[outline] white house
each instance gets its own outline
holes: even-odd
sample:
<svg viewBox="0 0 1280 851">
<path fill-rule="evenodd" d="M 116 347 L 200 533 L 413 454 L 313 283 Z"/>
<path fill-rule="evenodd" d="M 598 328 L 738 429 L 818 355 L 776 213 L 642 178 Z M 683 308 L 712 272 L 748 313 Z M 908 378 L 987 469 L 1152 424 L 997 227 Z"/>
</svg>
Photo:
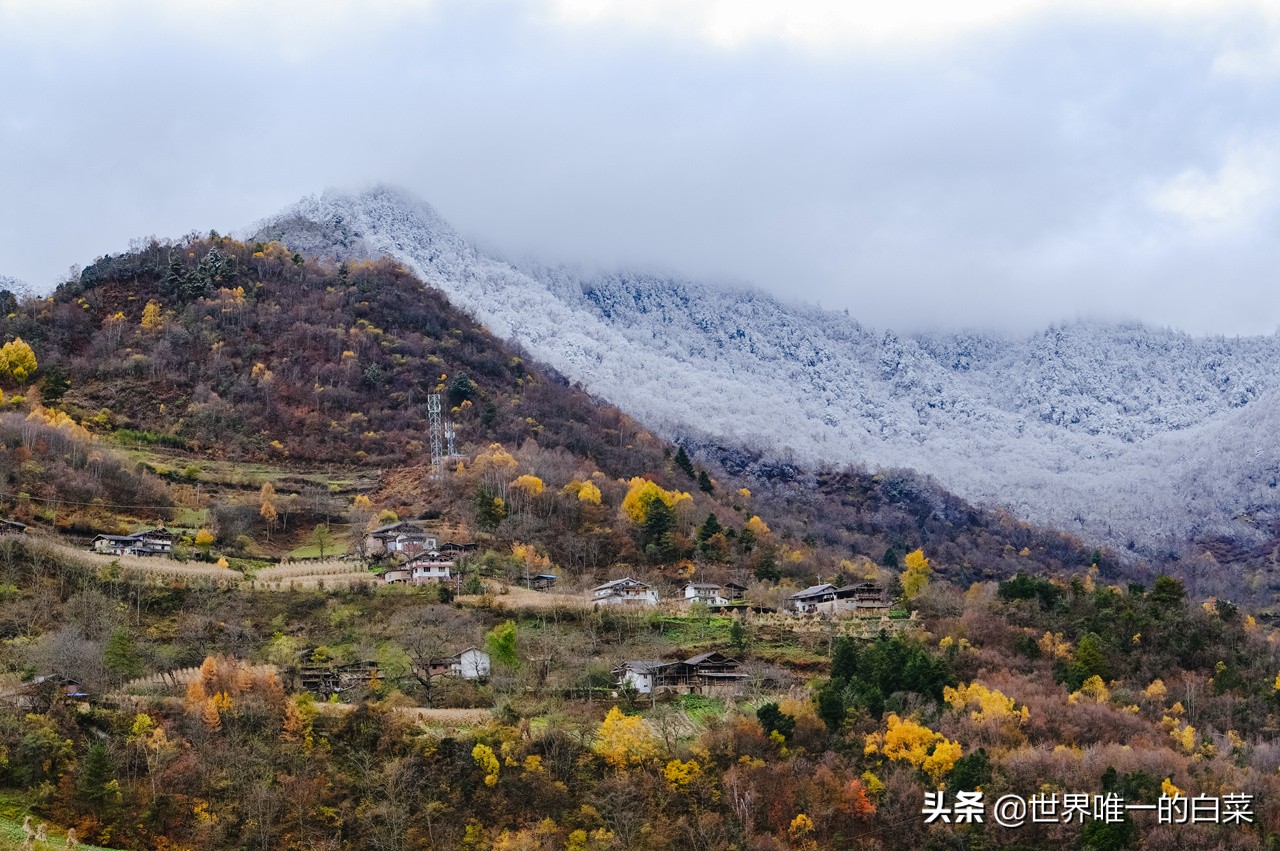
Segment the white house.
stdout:
<svg viewBox="0 0 1280 851">
<path fill-rule="evenodd" d="M 725 593 L 724 587 L 718 584 L 690 582 L 684 586 L 684 598 L 687 605 L 695 602 L 718 606 L 726 605 L 730 602 Z"/>
<path fill-rule="evenodd" d="M 790 596 L 790 602 L 797 613 L 807 613 L 820 611 L 823 605 L 835 601 L 837 588 L 833 585 L 829 583 L 809 587 Z"/>
<path fill-rule="evenodd" d="M 491 667 L 489 654 L 472 646 L 452 656 L 432 659 L 429 663 L 429 677 L 458 677 L 469 680 L 485 678 L 490 675 Z"/>
<path fill-rule="evenodd" d="M 173 547 L 173 535 L 164 528 L 141 531 L 128 536 L 98 535 L 93 542 L 94 552 L 120 556 L 170 555 Z"/>
<path fill-rule="evenodd" d="M 474 647 L 470 647 L 452 657 L 450 669 L 455 675 L 467 679 L 475 679 L 489 677 L 491 669 L 489 654 Z"/>
<path fill-rule="evenodd" d="M 403 565 L 402 569 L 409 571 L 409 580 L 415 583 L 438 582 L 445 582 L 451 580 L 451 570 L 454 565 L 452 560 L 442 556 L 439 552 L 433 551 L 420 554 L 411 559 Z"/>
<path fill-rule="evenodd" d="M 625 662 L 617 671 L 619 687 L 633 689 L 639 694 L 649 694 L 653 691 L 656 676 L 670 664 L 659 660 L 635 660 Z"/>
<path fill-rule="evenodd" d="M 658 603 L 658 593 L 647 584 L 634 579 L 630 577 L 626 577 L 603 584 L 592 589 L 591 594 L 592 602 L 599 605 L 637 604 L 654 605 Z"/>
</svg>

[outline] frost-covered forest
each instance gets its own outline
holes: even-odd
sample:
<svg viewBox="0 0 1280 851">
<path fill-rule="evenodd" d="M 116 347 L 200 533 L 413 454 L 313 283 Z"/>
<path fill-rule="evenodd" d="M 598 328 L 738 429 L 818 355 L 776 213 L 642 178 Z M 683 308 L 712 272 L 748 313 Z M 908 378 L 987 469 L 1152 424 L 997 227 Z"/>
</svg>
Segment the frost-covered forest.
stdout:
<svg viewBox="0 0 1280 851">
<path fill-rule="evenodd" d="M 728 289 L 640 273 L 585 274 L 565 267 L 510 263 L 487 256 L 463 240 L 429 205 L 382 187 L 359 196 L 333 192 L 306 200 L 257 230 L 307 254 L 353 257 L 391 254 L 494 330 L 666 435 L 697 444 L 741 443 L 802 463 L 840 462 L 919 469 L 966 498 L 1006 506 L 1023 517 L 1119 544 L 1147 549 L 1174 547 L 1192 538 L 1256 539 L 1271 532 L 1280 459 L 1276 441 L 1280 337 L 1206 338 L 1133 324 L 1066 323 L 1020 338 L 977 333 L 900 334 L 868 328 L 842 313 L 786 302 L 750 289 Z"/>
</svg>

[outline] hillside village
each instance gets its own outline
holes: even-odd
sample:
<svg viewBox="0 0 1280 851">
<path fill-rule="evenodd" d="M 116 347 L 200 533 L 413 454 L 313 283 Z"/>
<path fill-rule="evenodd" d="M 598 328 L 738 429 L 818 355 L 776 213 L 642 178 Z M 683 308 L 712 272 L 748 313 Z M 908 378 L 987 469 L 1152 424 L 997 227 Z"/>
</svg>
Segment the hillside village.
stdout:
<svg viewBox="0 0 1280 851">
<path fill-rule="evenodd" d="M 276 245 L 207 236 L 100 259 L 48 299 L 19 303 L 1 324 L 0 379 L 0 836 L 24 841 L 23 817 L 47 824 L 46 846 L 65 847 L 69 835 L 115 849 L 199 848 L 746 849 L 1121 847 L 1268 848 L 1280 833 L 1280 753 L 1270 739 L 1280 716 L 1280 650 L 1274 630 L 1244 602 L 1197 594 L 1184 564 L 1140 564 L 1078 539 L 972 506 L 905 472 L 770 467 L 749 475 L 716 457 L 669 443 L 492 336 L 392 262 L 325 264 Z M 1018 830 L 922 817 L 925 794 L 1118 794 L 1142 806 L 1180 796 L 1249 796 L 1251 822 L 1163 824 L 1138 811 L 1112 821 L 1042 821 Z"/>
</svg>

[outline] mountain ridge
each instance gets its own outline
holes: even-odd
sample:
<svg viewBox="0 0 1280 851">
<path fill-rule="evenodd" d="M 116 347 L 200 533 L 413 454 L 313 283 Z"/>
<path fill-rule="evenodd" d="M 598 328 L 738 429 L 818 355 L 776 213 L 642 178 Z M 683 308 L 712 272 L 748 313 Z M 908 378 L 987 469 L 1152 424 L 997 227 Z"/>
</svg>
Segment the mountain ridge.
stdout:
<svg viewBox="0 0 1280 851">
<path fill-rule="evenodd" d="M 278 238 L 297 250 L 341 260 L 390 255 L 441 290 L 499 336 L 517 341 L 536 357 L 670 437 L 709 447 L 727 440 L 805 464 L 853 462 L 881 468 L 907 467 L 932 476 L 967 499 L 1008 507 L 1022 517 L 1135 548 L 1163 548 L 1188 539 L 1224 537 L 1259 542 L 1272 535 L 1280 452 L 1254 436 L 1280 419 L 1275 375 L 1280 374 L 1280 337 L 1203 337 L 1131 323 L 1065 322 L 1023 337 L 969 331 L 904 334 L 870 329 L 838 312 L 784 302 L 757 289 L 732 289 L 637 272 L 582 273 L 567 267 L 533 263 L 518 266 L 484 254 L 458 235 L 429 205 L 389 186 L 358 194 L 328 191 L 254 227 L 257 238 Z"/>
</svg>

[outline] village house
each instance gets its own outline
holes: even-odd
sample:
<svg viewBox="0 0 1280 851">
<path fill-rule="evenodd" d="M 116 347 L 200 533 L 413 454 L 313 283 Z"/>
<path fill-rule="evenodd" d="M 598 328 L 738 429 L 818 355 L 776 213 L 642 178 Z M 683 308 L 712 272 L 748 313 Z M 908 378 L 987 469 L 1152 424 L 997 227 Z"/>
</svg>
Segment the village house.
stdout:
<svg viewBox="0 0 1280 851">
<path fill-rule="evenodd" d="M 667 662 L 655 660 L 638 660 L 626 662 L 612 671 L 618 679 L 618 687 L 632 689 L 639 694 L 649 695 L 668 694 L 694 694 L 724 696 L 741 696 L 748 674 L 738 671 L 738 661 L 712 650 L 681 661 Z"/>
<path fill-rule="evenodd" d="M 797 613 L 817 613 L 854 616 L 874 616 L 887 614 L 890 604 L 886 590 L 875 582 L 864 582 L 839 588 L 829 584 L 812 586 L 794 594 L 790 598 L 792 606 Z"/>
<path fill-rule="evenodd" d="M 727 605 L 729 601 L 723 586 L 713 583 L 690 582 L 683 587 L 685 604 L 700 603 L 713 606 Z"/>
<path fill-rule="evenodd" d="M 598 605 L 640 604 L 647 605 L 655 605 L 659 602 L 657 592 L 647 584 L 630 577 L 626 577 L 597 586 L 591 590 L 591 601 Z"/>
<path fill-rule="evenodd" d="M 377 673 L 377 664 L 373 661 L 360 661 L 337 665 L 312 660 L 303 664 L 299 673 L 299 683 L 302 689 L 327 698 L 331 695 L 342 693 L 358 687 L 367 686 Z"/>
<path fill-rule="evenodd" d="M 99 535 L 94 539 L 92 547 L 95 552 L 118 556 L 137 556 L 168 555 L 172 553 L 174 535 L 163 528 L 140 531 L 128 536 Z"/>
<path fill-rule="evenodd" d="M 793 609 L 798 613 L 809 613 L 819 611 L 824 604 L 829 604 L 835 600 L 836 587 L 832 584 L 827 583 L 808 587 L 790 596 L 790 602 Z"/>
<path fill-rule="evenodd" d="M 384 570 L 381 576 L 385 584 L 399 584 L 408 583 L 411 578 L 411 572 L 406 566 L 398 566 Z"/>
<path fill-rule="evenodd" d="M 517 580 L 519 584 L 532 590 L 537 590 L 542 591 L 547 590 L 554 586 L 558 579 L 558 576 L 551 574 L 537 574 L 525 577 L 521 577 Z"/>
<path fill-rule="evenodd" d="M 436 550 L 419 554 L 400 564 L 387 569 L 381 574 L 385 584 L 409 583 L 448 582 L 452 580 L 452 569 L 455 564 L 453 560 L 446 557 Z"/>
<path fill-rule="evenodd" d="M 469 680 L 483 679 L 489 677 L 491 670 L 490 654 L 475 647 L 468 648 L 452 656 L 430 660 L 429 676 L 433 678 L 443 676 L 454 676 Z"/>
<path fill-rule="evenodd" d="M 874 616 L 887 615 L 891 607 L 891 602 L 887 589 L 874 582 L 867 581 L 840 589 L 840 593 L 845 594 L 855 602 L 856 606 L 855 613 L 859 616 Z"/>
<path fill-rule="evenodd" d="M 451 578 L 451 570 L 455 564 L 453 560 L 446 557 L 437 551 L 422 553 L 413 557 L 402 566 L 410 571 L 410 581 L 419 584 L 429 582 L 448 582 Z"/>
<path fill-rule="evenodd" d="M 16 711 L 29 712 L 43 712 L 56 703 L 68 706 L 83 704 L 91 697 L 78 681 L 58 674 L 42 675 L 13 686 L 0 685 L 0 705 L 8 705 Z"/>
<path fill-rule="evenodd" d="M 669 663 L 659 660 L 629 660 L 613 670 L 613 674 L 618 678 L 618 684 L 619 688 L 634 690 L 638 694 L 647 695 L 653 692 L 657 676 Z"/>
<path fill-rule="evenodd" d="M 415 524 L 407 522 L 399 522 L 372 529 L 364 539 L 365 552 L 372 557 L 399 555 L 411 557 L 423 552 L 437 550 L 437 539 Z"/>
</svg>

